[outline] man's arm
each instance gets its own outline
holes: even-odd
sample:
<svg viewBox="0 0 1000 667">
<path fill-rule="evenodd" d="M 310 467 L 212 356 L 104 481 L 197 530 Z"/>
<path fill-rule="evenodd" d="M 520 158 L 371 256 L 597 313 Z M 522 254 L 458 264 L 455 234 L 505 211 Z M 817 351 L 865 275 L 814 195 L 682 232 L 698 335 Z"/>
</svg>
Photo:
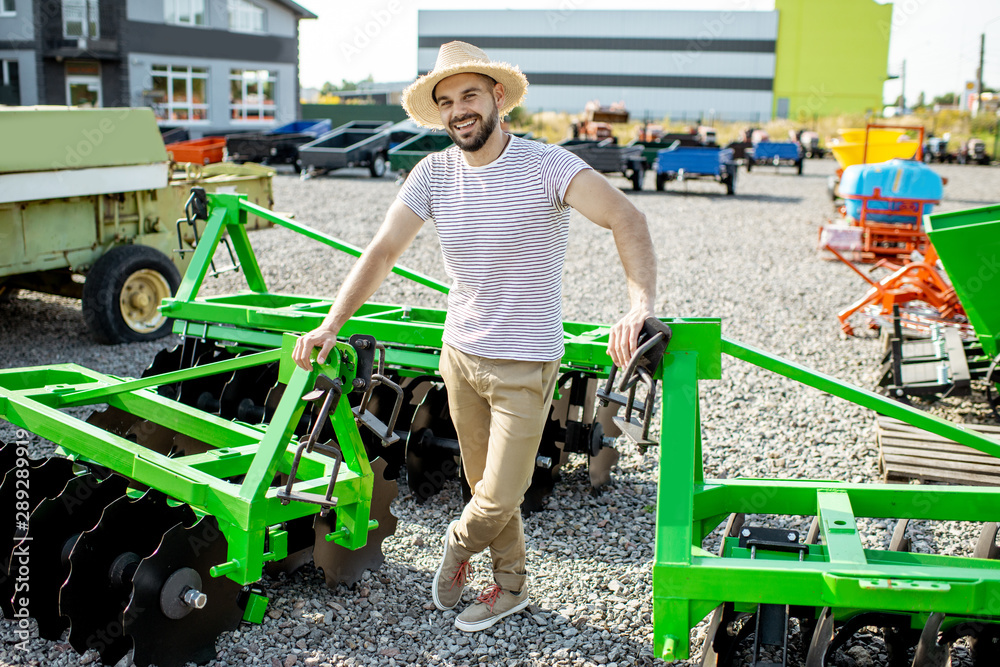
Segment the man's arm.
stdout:
<svg viewBox="0 0 1000 667">
<path fill-rule="evenodd" d="M 646 318 L 654 316 L 656 277 L 656 260 L 645 216 L 618 189 L 614 187 L 599 173 L 591 169 L 585 169 L 577 174 L 570 183 L 564 197 L 565 202 L 596 224 L 612 231 L 615 243 L 626 274 L 630 308 L 623 318 L 613 325 L 609 338 L 608 352 L 617 366 L 624 367 L 637 348 L 637 340 Z"/>
<path fill-rule="evenodd" d="M 312 370 L 310 356 L 314 348 L 321 348 L 317 358 L 322 364 L 336 342 L 337 334 L 344 324 L 375 292 L 389 273 L 401 254 L 412 242 L 424 221 L 398 198 L 390 207 L 383 223 L 373 239 L 353 267 L 340 289 L 332 306 L 320 326 L 300 337 L 293 352 L 293 358 L 297 365 L 307 370 Z"/>
</svg>

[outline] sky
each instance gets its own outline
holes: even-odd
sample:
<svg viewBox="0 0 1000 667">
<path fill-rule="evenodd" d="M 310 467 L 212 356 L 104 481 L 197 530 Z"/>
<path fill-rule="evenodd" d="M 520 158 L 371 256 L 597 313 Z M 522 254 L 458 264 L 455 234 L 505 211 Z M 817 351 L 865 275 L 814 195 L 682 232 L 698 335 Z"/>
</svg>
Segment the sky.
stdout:
<svg viewBox="0 0 1000 667">
<path fill-rule="evenodd" d="M 469 0 L 371 0 L 348 2 L 336 0 L 295 0 L 320 18 L 300 21 L 300 80 L 303 87 L 319 87 L 325 82 L 358 81 L 371 75 L 377 82 L 413 81 L 417 72 L 417 10 L 422 9 L 464 9 L 470 6 Z M 1000 87 L 1000 3 L 995 0 L 899 0 L 894 7 L 888 67 L 891 74 L 899 74 L 906 60 L 906 98 L 911 104 L 922 91 L 928 100 L 948 92 L 959 92 L 967 81 L 974 80 L 979 60 L 980 34 L 986 34 L 985 86 Z M 476 9 L 545 9 L 563 11 L 578 9 L 634 9 L 773 10 L 774 0 L 479 0 Z M 885 84 L 883 98 L 891 104 L 900 92 L 901 80 L 890 80 Z"/>
</svg>

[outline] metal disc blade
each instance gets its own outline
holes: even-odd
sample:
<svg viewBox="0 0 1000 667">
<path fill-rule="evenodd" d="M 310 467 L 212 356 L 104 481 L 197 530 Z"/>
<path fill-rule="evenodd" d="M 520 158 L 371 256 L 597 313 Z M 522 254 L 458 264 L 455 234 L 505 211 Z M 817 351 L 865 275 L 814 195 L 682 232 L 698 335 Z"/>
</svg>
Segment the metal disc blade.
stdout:
<svg viewBox="0 0 1000 667">
<path fill-rule="evenodd" d="M 14 443 L 7 444 L 0 440 L 0 476 L 5 475 L 6 472 L 14 468 L 16 464 L 17 458 L 16 454 L 17 450 L 17 445 Z"/>
<path fill-rule="evenodd" d="M 205 442 L 179 432 L 174 438 L 173 443 L 173 450 L 176 456 L 190 456 L 205 453 L 215 448 Z"/>
<path fill-rule="evenodd" d="M 376 530 L 369 532 L 367 544 L 359 550 L 349 550 L 325 539 L 325 535 L 335 530 L 334 511 L 325 517 L 316 516 L 315 523 L 316 537 L 313 558 L 316 565 L 323 569 L 327 585 L 333 587 L 340 583 L 351 585 L 360 580 L 365 569 L 376 570 L 385 562 L 381 543 L 395 532 L 397 524 L 397 517 L 391 513 L 391 503 L 397 497 L 398 485 L 394 480 L 387 480 L 384 476 L 386 465 L 382 459 L 376 459 L 371 464 L 374 474 L 374 484 L 370 515 L 372 519 L 378 520 L 379 525 Z"/>
<path fill-rule="evenodd" d="M 42 461 L 29 461 L 23 466 L 17 466 L 6 473 L 0 486 L 0 507 L 6 508 L 0 515 L 0 544 L 14 545 L 27 532 L 30 513 L 43 499 L 56 497 L 74 475 L 73 463 L 68 459 L 56 457 Z M 2 596 L 2 606 L 6 617 L 11 618 L 8 612 L 13 613 L 10 603 L 14 585 L 9 580 L 11 552 L 4 547 L 0 564 L 0 577 L 3 581 Z M 27 490 L 27 498 L 18 498 L 18 491 L 23 495 Z"/>
<path fill-rule="evenodd" d="M 610 483 L 611 470 L 617 463 L 620 458 L 620 454 L 614 447 L 604 447 L 596 457 L 590 457 L 589 464 L 589 473 L 592 486 L 598 489 Z M 594 412 L 596 422 L 602 424 L 605 437 L 616 438 L 621 435 L 621 431 L 613 421 L 618 411 L 618 406 L 611 404 L 603 407 L 598 406 Z M 594 383 L 595 390 L 589 390 L 592 385 L 588 384 L 588 401 L 591 397 L 596 398 L 596 381 L 590 380 Z"/>
<path fill-rule="evenodd" d="M 134 642 L 133 660 L 136 667 L 146 667 L 154 662 L 159 667 L 181 667 L 190 661 L 201 665 L 216 657 L 215 641 L 220 634 L 237 628 L 244 614 L 237 601 L 243 587 L 225 576 L 215 578 L 210 575 L 210 567 L 228 561 L 228 545 L 214 517 L 207 516 L 191 527 L 175 526 L 166 532 L 155 551 L 140 562 L 134 574 L 131 598 L 124 612 L 124 631 Z M 182 593 L 190 586 L 206 595 L 205 605 L 200 609 L 185 604 L 178 599 L 177 591 Z"/>
<path fill-rule="evenodd" d="M 260 406 L 264 405 L 270 389 L 278 383 L 278 363 L 274 362 L 269 364 L 241 369 L 234 372 L 220 394 L 220 409 L 219 414 L 226 419 L 238 419 L 239 404 L 248 398 L 256 405 Z"/>
<path fill-rule="evenodd" d="M 920 636 L 911 667 L 947 667 L 950 663 L 950 643 L 938 644 L 938 638 L 940 627 L 945 615 L 939 611 L 930 615 Z"/>
<path fill-rule="evenodd" d="M 973 557 L 987 559 L 1000 559 L 1000 547 L 996 542 L 998 537 L 1000 537 L 1000 522 L 986 522 L 982 529 L 973 553 Z"/>
<path fill-rule="evenodd" d="M 203 400 L 202 395 L 207 394 L 218 400 L 225 384 L 232 374 L 232 370 L 228 372 L 188 379 L 180 383 L 179 394 L 177 400 L 192 407 L 198 407 L 199 399 Z M 223 348 L 214 345 L 202 351 L 195 360 L 195 366 L 201 366 L 230 359 L 236 356 Z"/>
<path fill-rule="evenodd" d="M 178 432 L 149 420 L 139 420 L 129 430 L 127 436 L 146 449 L 153 451 L 165 456 L 172 456 L 176 454 L 174 450 L 174 440 Z"/>
<path fill-rule="evenodd" d="M 714 610 L 701 651 L 699 667 L 732 667 L 732 657 L 739 643 L 736 637 L 728 634 L 729 625 L 736 620 L 738 616 L 735 612 L 732 603 L 723 603 Z"/>
<path fill-rule="evenodd" d="M 564 458 L 568 460 L 568 456 L 564 452 L 561 440 L 570 407 L 569 392 L 561 392 L 559 398 L 553 399 L 545 426 L 540 440 L 531 482 L 525 493 L 521 506 L 523 513 L 530 514 L 542 510 L 546 499 L 552 492 L 559 477 Z M 549 465 L 537 465 L 541 461 L 545 461 Z"/>
<path fill-rule="evenodd" d="M 457 436 L 450 415 L 446 390 L 443 385 L 430 388 L 414 413 L 406 445 L 407 485 L 418 503 L 423 503 L 442 489 L 447 480 L 458 475 L 460 467 L 455 464 L 455 456 L 453 452 L 430 444 L 424 444 L 423 437 L 426 431 L 430 431 L 435 437 L 456 440 Z"/>
<path fill-rule="evenodd" d="M 25 568 L 23 580 L 31 594 L 25 598 L 29 615 L 37 621 L 39 637 L 57 641 L 70 623 L 59 611 L 59 591 L 69 572 L 69 564 L 66 557 L 80 535 L 97 524 L 106 506 L 125 494 L 128 480 L 116 474 L 101 482 L 94 474 L 78 475 L 70 480 L 58 496 L 41 501 L 29 518 L 28 539 L 13 549 L 12 562 L 16 567 L 23 554 L 29 566 Z M 4 616 L 11 618 L 14 611 L 10 599 L 15 596 L 13 575 L 3 587 Z"/>
<path fill-rule="evenodd" d="M 197 346 L 201 345 L 200 340 L 187 338 L 180 344 L 168 349 L 163 349 L 157 352 L 149 366 L 142 372 L 141 377 L 145 378 L 190 367 L 197 355 Z M 160 395 L 175 400 L 179 397 L 180 387 L 179 383 L 157 386 L 157 391 Z"/>
<path fill-rule="evenodd" d="M 415 412 L 433 385 L 436 378 L 427 375 L 400 378 L 390 373 L 390 379 L 398 383 L 403 392 L 403 396 L 393 431 L 401 438 L 396 443 L 387 447 L 382 444 L 381 440 L 367 429 L 361 429 L 361 436 L 369 455 L 369 461 L 379 456 L 385 460 L 387 466 L 385 475 L 387 479 L 398 479 L 405 466 L 405 444 Z M 396 397 L 395 393 L 383 385 L 379 385 L 373 390 L 368 409 L 384 423 L 388 424 Z M 351 394 L 353 404 L 357 402 L 355 395 Z"/>
<path fill-rule="evenodd" d="M 70 555 L 70 572 L 60 591 L 59 601 L 60 611 L 70 619 L 69 643 L 81 654 L 90 649 L 97 649 L 106 664 L 114 664 L 131 649 L 131 639 L 124 635 L 122 614 L 131 591 L 128 569 L 117 581 L 111 575 L 114 564 L 131 562 L 133 566 L 142 558 L 155 550 L 165 532 L 177 524 L 192 525 L 196 519 L 193 512 L 187 505 L 169 506 L 165 495 L 150 490 L 137 500 L 124 496 L 106 507 L 97 525 L 92 529 L 83 533 L 74 546 Z"/>
<path fill-rule="evenodd" d="M 86 422 L 111 433 L 126 438 L 130 430 L 136 423 L 142 421 L 142 418 L 112 406 L 108 406 L 104 411 L 94 411 L 87 417 Z"/>
<path fill-rule="evenodd" d="M 835 620 L 831 608 L 824 607 L 813 630 L 806 659 L 806 667 L 825 667 L 828 650 L 835 636 Z"/>
<path fill-rule="evenodd" d="M 611 471 L 620 459 L 620 454 L 614 447 L 606 447 L 601 449 L 597 456 L 588 457 L 589 461 L 589 467 L 588 471 L 591 484 L 594 489 L 599 489 L 610 483 L 611 477 Z"/>
<path fill-rule="evenodd" d="M 994 666 L 1000 664 L 1000 628 L 995 627 L 989 628 L 984 628 L 977 637 L 973 637 L 970 642 L 970 646 L 973 662 L 973 667 L 981 667 Z"/>
</svg>

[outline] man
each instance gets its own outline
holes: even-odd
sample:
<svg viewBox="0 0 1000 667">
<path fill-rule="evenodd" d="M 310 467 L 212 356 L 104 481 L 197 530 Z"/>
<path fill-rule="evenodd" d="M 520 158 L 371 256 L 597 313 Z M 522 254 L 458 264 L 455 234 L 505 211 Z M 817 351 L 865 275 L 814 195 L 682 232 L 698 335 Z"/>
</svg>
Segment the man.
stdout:
<svg viewBox="0 0 1000 667">
<path fill-rule="evenodd" d="M 469 576 L 469 558 L 487 548 L 491 550 L 494 583 L 456 618 L 456 628 L 478 632 L 529 605 L 520 504 L 531 479 L 543 426 L 547 419 L 563 349 L 561 280 L 571 206 L 600 226 L 611 230 L 625 269 L 631 308 L 610 331 L 608 352 L 615 364 L 623 368 L 634 351 L 645 319 L 654 316 L 655 260 L 645 218 L 620 191 L 571 153 L 561 148 L 514 137 L 501 131 L 498 120 L 523 100 L 528 80 L 515 66 L 491 61 L 479 48 L 459 41 L 441 46 L 435 68 L 403 91 L 403 107 L 417 124 L 446 129 L 456 146 L 426 157 L 410 174 L 375 237 L 351 271 L 321 326 L 299 338 L 293 356 L 298 365 L 311 370 L 310 355 L 317 346 L 321 363 L 334 346 L 339 329 L 376 290 L 427 219 L 435 219 L 447 272 L 452 280 L 439 369 L 448 390 L 450 414 L 457 430 L 464 473 L 473 493 L 460 518 L 450 524 L 444 539 L 444 552 L 432 585 L 432 599 L 440 610 L 457 606 Z"/>
</svg>

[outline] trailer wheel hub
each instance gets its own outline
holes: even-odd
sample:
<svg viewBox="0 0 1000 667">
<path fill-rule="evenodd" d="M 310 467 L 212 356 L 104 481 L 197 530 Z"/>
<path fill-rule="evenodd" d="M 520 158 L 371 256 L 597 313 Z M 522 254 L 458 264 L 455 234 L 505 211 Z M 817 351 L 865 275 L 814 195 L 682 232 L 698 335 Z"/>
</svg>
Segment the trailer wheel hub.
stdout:
<svg viewBox="0 0 1000 667">
<path fill-rule="evenodd" d="M 157 329 L 166 318 L 158 312 L 157 307 L 163 299 L 171 296 L 170 286 L 164 276 L 155 270 L 141 269 L 130 275 L 123 286 L 120 295 L 120 302 L 122 317 L 127 326 L 139 333 L 145 333 Z"/>
</svg>

